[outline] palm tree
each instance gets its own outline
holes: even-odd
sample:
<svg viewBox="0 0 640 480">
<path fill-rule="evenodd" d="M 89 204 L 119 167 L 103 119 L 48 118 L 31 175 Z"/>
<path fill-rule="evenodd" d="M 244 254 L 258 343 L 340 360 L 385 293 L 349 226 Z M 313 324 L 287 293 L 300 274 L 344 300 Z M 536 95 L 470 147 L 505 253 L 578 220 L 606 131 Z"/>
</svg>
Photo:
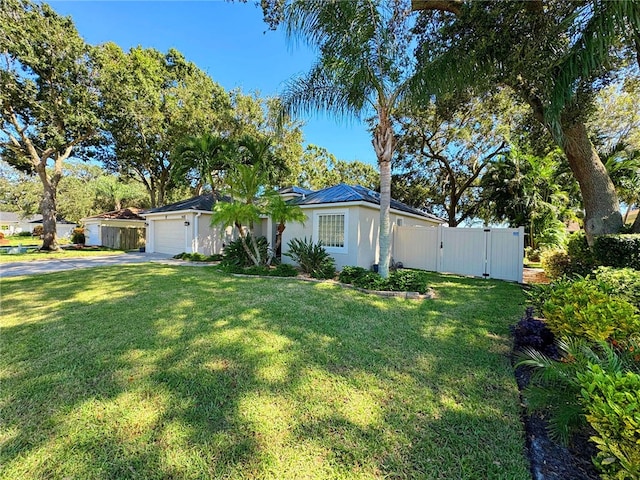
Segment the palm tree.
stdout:
<svg viewBox="0 0 640 480">
<path fill-rule="evenodd" d="M 260 165 L 265 175 L 265 179 L 266 183 L 273 186 L 277 185 L 279 180 L 288 174 L 288 169 L 284 162 L 273 153 L 273 142 L 271 138 L 267 137 L 258 137 L 247 135 L 240 138 L 235 144 L 238 162 L 245 165 Z"/>
<path fill-rule="evenodd" d="M 244 250 L 255 265 L 261 265 L 263 261 L 254 235 L 252 234 L 255 222 L 259 221 L 260 217 L 266 210 L 263 202 L 259 201 L 258 196 L 266 181 L 266 177 L 261 165 L 237 165 L 227 173 L 226 179 L 228 193 L 231 197 L 232 202 L 218 202 L 214 205 L 211 225 L 234 226 L 238 231 Z M 251 248 L 247 242 L 247 236 L 251 244 Z"/>
<path fill-rule="evenodd" d="M 276 229 L 277 233 L 276 238 L 276 242 L 271 256 L 268 262 L 270 264 L 274 255 L 279 255 L 282 241 L 282 235 L 286 227 L 286 223 L 293 222 L 304 223 L 307 217 L 299 206 L 294 204 L 289 203 L 282 198 L 277 192 L 272 191 L 266 196 L 268 204 L 267 209 L 270 217 L 277 224 Z"/>
<path fill-rule="evenodd" d="M 208 133 L 199 136 L 186 137 L 175 151 L 175 161 L 172 167 L 172 176 L 177 180 L 184 180 L 192 177 L 197 182 L 195 194 L 201 194 L 204 185 L 208 183 L 215 192 L 221 185 L 220 176 L 222 172 L 230 167 L 232 163 L 231 152 L 231 144 L 227 139 Z"/>
<path fill-rule="evenodd" d="M 408 41 L 406 17 L 408 10 L 401 0 L 386 1 L 378 0 L 328 1 L 324 0 L 296 0 L 285 6 L 284 21 L 289 38 L 298 37 L 319 48 L 320 58 L 307 74 L 289 82 L 282 96 L 282 118 L 323 110 L 342 116 L 346 114 L 357 116 L 364 114 L 371 120 L 372 140 L 380 171 L 380 191 L 379 272 L 384 277 L 388 276 L 390 256 L 390 210 L 391 162 L 396 146 L 393 114 L 403 95 L 411 65 Z"/>
</svg>

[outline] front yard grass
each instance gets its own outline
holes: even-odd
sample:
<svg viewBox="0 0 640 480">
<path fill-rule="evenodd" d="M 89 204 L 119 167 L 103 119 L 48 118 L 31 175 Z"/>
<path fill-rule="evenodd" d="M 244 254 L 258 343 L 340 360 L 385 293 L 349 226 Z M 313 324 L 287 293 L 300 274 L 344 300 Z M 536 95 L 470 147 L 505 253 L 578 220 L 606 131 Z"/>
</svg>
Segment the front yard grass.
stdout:
<svg viewBox="0 0 640 480">
<path fill-rule="evenodd" d="M 26 262 L 42 260 L 67 259 L 79 257 L 84 257 L 107 256 L 124 254 L 125 252 L 121 250 L 116 250 L 99 247 L 93 249 L 80 250 L 70 249 L 65 249 L 55 252 L 42 252 L 35 249 L 29 249 L 26 253 L 14 254 L 0 254 L 0 264 L 4 263 L 21 262 Z"/>
<path fill-rule="evenodd" d="M 0 362 L 0 479 L 70 478 L 75 479 L 136 478 L 144 479 L 187 478 L 321 478 L 530 479 L 524 444 L 517 389 L 509 362 L 510 342 L 508 326 L 520 317 L 523 300 L 519 286 L 503 282 L 432 275 L 438 299 L 422 301 L 381 298 L 323 283 L 318 284 L 286 279 L 238 278 L 224 275 L 209 267 L 198 269 L 159 265 L 136 265 L 90 269 L 28 277 L 3 279 Z"/>
</svg>

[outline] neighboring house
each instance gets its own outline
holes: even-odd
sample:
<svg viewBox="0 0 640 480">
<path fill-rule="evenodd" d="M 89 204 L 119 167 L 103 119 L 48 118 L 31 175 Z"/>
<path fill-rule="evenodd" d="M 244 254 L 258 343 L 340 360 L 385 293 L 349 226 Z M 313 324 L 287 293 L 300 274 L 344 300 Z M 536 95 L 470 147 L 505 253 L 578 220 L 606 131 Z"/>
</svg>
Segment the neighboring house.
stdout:
<svg viewBox="0 0 640 480">
<path fill-rule="evenodd" d="M 13 235 L 25 231 L 32 232 L 33 227 L 30 222 L 42 219 L 42 215 L 34 215 L 22 218 L 17 212 L 0 212 L 0 231 L 5 235 Z"/>
<path fill-rule="evenodd" d="M 146 235 L 146 251 L 173 255 L 184 252 L 210 255 L 214 253 L 221 253 L 224 246 L 236 238 L 232 226 L 225 229 L 211 227 L 212 209 L 216 201 L 229 201 L 213 194 L 205 194 L 186 200 L 142 212 L 147 224 Z"/>
<path fill-rule="evenodd" d="M 37 225 L 42 225 L 42 215 L 38 214 L 25 217 L 21 217 L 17 212 L 0 212 L 0 231 L 5 235 L 16 235 L 23 232 L 32 232 Z M 62 237 L 69 236 L 70 232 L 75 228 L 76 224 L 72 222 L 68 222 L 64 219 L 61 218 L 56 221 L 56 233 L 58 237 Z"/>
<path fill-rule="evenodd" d="M 85 218 L 81 220 L 85 230 L 86 244 L 91 245 L 95 245 L 118 249 L 127 250 L 139 248 L 145 246 L 146 227 L 145 218 L 140 215 L 143 209 L 133 208 L 127 208 Z"/>
<path fill-rule="evenodd" d="M 334 258 L 338 269 L 351 265 L 369 268 L 379 260 L 379 240 L 380 194 L 363 187 L 341 184 L 311 193 L 297 193 L 292 202 L 300 206 L 308 217 L 304 224 L 292 224 L 287 226 L 283 234 L 283 254 L 288 251 L 288 242 L 294 238 L 311 238 L 314 242 L 321 241 L 327 250 Z M 392 199 L 391 203 L 390 220 L 392 229 L 396 226 L 436 227 L 445 223 L 445 220 Z M 288 257 L 283 256 L 283 261 L 291 262 Z M 393 243 L 393 230 L 391 234 Z"/>
<path fill-rule="evenodd" d="M 73 230 L 77 225 L 76 223 L 67 221 L 66 219 L 60 218 L 56 220 L 56 234 L 58 238 L 70 237 Z M 36 216 L 41 218 L 29 222 L 30 227 L 26 230 L 31 231 L 38 225 L 42 225 L 43 223 L 41 214 Z"/>
<path fill-rule="evenodd" d="M 283 197 L 300 206 L 308 217 L 304 224 L 288 223 L 283 235 L 282 250 L 286 254 L 288 242 L 294 238 L 304 238 L 322 241 L 326 249 L 335 259 L 338 269 L 350 264 L 370 268 L 378 259 L 379 194 L 363 187 L 342 184 L 315 192 L 297 187 L 284 188 L 278 191 Z M 206 254 L 221 253 L 225 245 L 238 237 L 233 227 L 223 229 L 211 226 L 212 209 L 216 201 L 229 201 L 211 193 L 140 213 L 147 221 L 146 251 L 176 255 L 181 252 Z M 390 220 L 393 225 L 430 227 L 446 223 L 442 219 L 392 199 Z M 254 234 L 266 237 L 271 246 L 275 245 L 276 235 L 276 225 L 271 219 L 264 217 L 254 228 Z M 292 261 L 287 257 L 283 257 L 283 261 Z"/>
</svg>

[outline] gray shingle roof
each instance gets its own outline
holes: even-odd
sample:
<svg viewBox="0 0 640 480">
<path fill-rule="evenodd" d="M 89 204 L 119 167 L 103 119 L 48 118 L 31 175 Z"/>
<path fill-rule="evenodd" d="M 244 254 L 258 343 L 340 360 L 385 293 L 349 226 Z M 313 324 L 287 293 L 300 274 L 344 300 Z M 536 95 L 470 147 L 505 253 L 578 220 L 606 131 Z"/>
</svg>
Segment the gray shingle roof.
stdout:
<svg viewBox="0 0 640 480">
<path fill-rule="evenodd" d="M 229 197 L 223 197 L 218 194 L 206 194 L 160 207 L 155 208 L 141 212 L 142 214 L 161 213 L 189 210 L 200 211 L 212 211 L 213 205 L 219 201 L 229 201 Z"/>
<path fill-rule="evenodd" d="M 335 186 L 326 188 L 292 200 L 291 202 L 300 205 L 317 205 L 334 203 L 357 202 L 365 202 L 380 205 L 380 195 L 379 193 L 360 186 L 351 186 L 344 184 L 339 184 Z M 409 213 L 444 223 L 444 220 L 436 216 L 410 206 L 396 200 L 392 199 L 391 204 L 392 209 Z"/>
</svg>

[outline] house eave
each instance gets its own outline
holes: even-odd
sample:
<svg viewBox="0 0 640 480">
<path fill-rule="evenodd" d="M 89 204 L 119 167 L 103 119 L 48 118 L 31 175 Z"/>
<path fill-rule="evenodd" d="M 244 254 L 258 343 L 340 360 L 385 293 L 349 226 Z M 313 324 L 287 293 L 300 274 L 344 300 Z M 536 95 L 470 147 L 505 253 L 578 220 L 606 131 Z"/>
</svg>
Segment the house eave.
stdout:
<svg viewBox="0 0 640 480">
<path fill-rule="evenodd" d="M 361 200 L 359 201 L 339 202 L 323 203 L 299 205 L 301 209 L 334 208 L 340 208 L 356 206 L 379 211 L 381 207 L 377 204 Z M 391 207 L 390 211 L 395 214 L 425 221 L 429 221 L 435 224 L 441 224 L 446 223 L 444 220 L 421 215 L 420 215 Z"/>
</svg>

